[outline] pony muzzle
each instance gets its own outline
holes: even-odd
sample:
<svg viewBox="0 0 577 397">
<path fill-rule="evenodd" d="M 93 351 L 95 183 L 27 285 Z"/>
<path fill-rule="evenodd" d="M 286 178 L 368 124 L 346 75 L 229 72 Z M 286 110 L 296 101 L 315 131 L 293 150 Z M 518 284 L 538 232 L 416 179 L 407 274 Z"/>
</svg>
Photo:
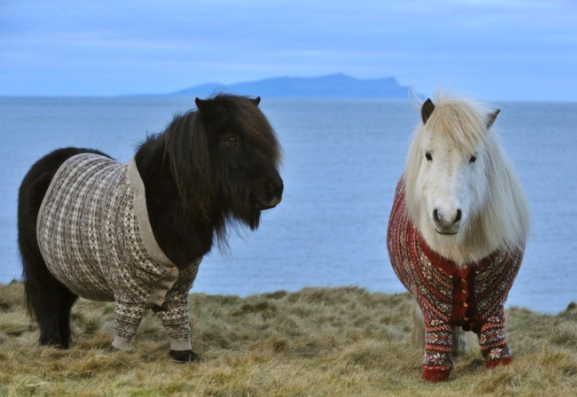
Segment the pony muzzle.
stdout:
<svg viewBox="0 0 577 397">
<path fill-rule="evenodd" d="M 254 193 L 256 207 L 260 210 L 265 210 L 276 207 L 280 203 L 282 199 L 282 195 L 284 188 L 283 180 L 277 175 L 276 175 L 264 182 L 258 190 Z"/>
<path fill-rule="evenodd" d="M 462 218 L 462 211 L 458 208 L 454 210 L 444 210 L 435 208 L 432 213 L 432 217 L 436 232 L 439 234 L 448 235 L 453 235 L 458 233 L 460 229 Z"/>
</svg>

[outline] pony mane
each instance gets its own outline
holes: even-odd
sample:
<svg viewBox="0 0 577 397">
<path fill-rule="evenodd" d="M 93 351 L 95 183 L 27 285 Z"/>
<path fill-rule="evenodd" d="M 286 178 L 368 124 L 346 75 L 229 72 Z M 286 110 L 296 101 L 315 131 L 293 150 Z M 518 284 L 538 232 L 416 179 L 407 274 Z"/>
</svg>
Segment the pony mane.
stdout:
<svg viewBox="0 0 577 397">
<path fill-rule="evenodd" d="M 521 184 L 510 161 L 501 146 L 497 134 L 486 126 L 491 124 L 490 113 L 487 107 L 467 99 L 452 97 L 437 91 L 434 111 L 425 124 L 420 123 L 414 133 L 407 157 L 403 177 L 405 185 L 405 196 L 408 214 L 411 221 L 419 230 L 431 248 L 447 258 L 459 264 L 475 262 L 497 250 L 523 250 L 530 228 L 530 216 L 529 205 Z M 421 151 L 421 142 L 427 134 L 433 138 L 440 135 L 453 141 L 456 145 L 473 154 L 483 145 L 486 152 L 486 176 L 488 180 L 488 196 L 484 208 L 470 219 L 468 226 L 463 232 L 465 237 L 456 241 L 427 231 L 428 225 L 427 216 L 423 208 L 418 177 L 424 158 Z"/>
<path fill-rule="evenodd" d="M 281 164 L 282 155 L 275 132 L 265 116 L 257 107 L 260 98 L 255 100 L 241 96 L 219 93 L 206 100 L 197 101 L 198 109 L 189 111 L 182 115 L 176 117 L 166 130 L 165 137 L 165 157 L 175 181 L 185 214 L 190 214 L 198 211 L 205 220 L 214 219 L 214 204 L 220 202 L 219 187 L 215 184 L 215 173 L 220 175 L 216 179 L 225 180 L 226 176 L 220 174 L 218 166 L 211 154 L 210 139 L 214 139 L 214 131 L 207 130 L 207 124 L 212 125 L 212 129 L 218 130 L 226 123 L 230 123 L 230 128 L 242 134 L 245 139 L 272 159 L 275 164 Z M 238 221 L 225 208 L 224 217 L 214 225 L 221 249 L 226 246 L 227 233 L 226 226 L 235 226 Z M 256 229 L 258 223 L 249 226 Z"/>
<path fill-rule="evenodd" d="M 165 159 L 168 159 L 170 168 L 178 189 L 184 212 L 189 213 L 191 209 L 196 208 L 207 219 L 209 218 L 210 204 L 215 198 L 215 187 L 211 175 L 211 163 L 207 137 L 203 124 L 195 111 L 189 111 L 182 115 L 176 117 L 166 130 L 165 138 L 166 142 L 165 149 Z"/>
</svg>

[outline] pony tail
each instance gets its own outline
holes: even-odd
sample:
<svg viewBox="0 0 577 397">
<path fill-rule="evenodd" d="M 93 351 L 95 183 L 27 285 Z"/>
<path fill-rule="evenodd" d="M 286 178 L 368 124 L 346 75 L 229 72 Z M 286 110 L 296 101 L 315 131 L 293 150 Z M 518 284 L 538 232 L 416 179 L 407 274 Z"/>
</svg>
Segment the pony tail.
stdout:
<svg viewBox="0 0 577 397">
<path fill-rule="evenodd" d="M 170 169 L 175 181 L 182 204 L 182 208 L 185 215 L 191 215 L 195 210 L 200 212 L 205 219 L 209 219 L 212 204 L 214 200 L 214 186 L 211 176 L 212 171 L 207 136 L 198 112 L 189 112 L 172 123 L 167 132 L 166 152 L 168 152 Z"/>
</svg>

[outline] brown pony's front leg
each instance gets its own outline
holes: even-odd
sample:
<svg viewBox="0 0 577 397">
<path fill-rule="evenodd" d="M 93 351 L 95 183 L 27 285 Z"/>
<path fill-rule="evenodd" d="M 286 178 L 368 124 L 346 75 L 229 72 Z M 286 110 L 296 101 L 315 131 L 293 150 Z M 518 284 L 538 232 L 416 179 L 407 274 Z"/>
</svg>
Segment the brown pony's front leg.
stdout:
<svg viewBox="0 0 577 397">
<path fill-rule="evenodd" d="M 145 303 L 140 304 L 128 303 L 120 300 L 116 302 L 115 315 L 115 337 L 111 349 L 112 351 L 125 350 L 132 350 L 132 345 L 131 340 L 136 333 L 136 331 L 142 319 L 146 307 Z"/>
<path fill-rule="evenodd" d="M 190 338 L 191 331 L 189 321 L 188 293 L 191 282 L 185 280 L 191 277 L 187 276 L 179 280 L 172 290 L 168 292 L 165 303 L 159 308 L 155 309 L 156 314 L 161 320 L 171 340 L 170 351 L 169 356 L 177 362 L 183 363 L 199 361 L 200 359 L 192 349 Z M 196 271 L 192 272 L 195 276 Z"/>
<path fill-rule="evenodd" d="M 169 301 L 166 302 L 165 307 L 156 311 L 157 316 L 162 320 L 163 325 L 167 332 L 171 340 L 170 351 L 170 357 L 179 362 L 185 363 L 201 360 L 192 349 L 190 338 L 190 330 L 189 320 L 188 301 L 187 297 L 174 297 Z"/>
</svg>

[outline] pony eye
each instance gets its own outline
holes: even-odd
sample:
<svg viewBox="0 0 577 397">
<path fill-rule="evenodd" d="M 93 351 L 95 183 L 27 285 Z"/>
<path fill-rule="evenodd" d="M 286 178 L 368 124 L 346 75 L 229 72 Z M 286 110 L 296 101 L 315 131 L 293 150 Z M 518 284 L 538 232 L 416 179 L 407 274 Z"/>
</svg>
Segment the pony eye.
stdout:
<svg viewBox="0 0 577 397">
<path fill-rule="evenodd" d="M 240 143 L 240 139 L 237 135 L 233 134 L 226 134 L 228 135 L 224 135 L 221 139 L 224 144 L 231 147 L 236 146 Z"/>
<path fill-rule="evenodd" d="M 428 161 L 432 161 L 432 154 L 429 152 L 427 152 L 426 151 L 425 156 Z"/>
<path fill-rule="evenodd" d="M 470 165 L 471 164 L 473 163 L 477 160 L 476 156 L 473 155 L 469 160 Z"/>
</svg>

